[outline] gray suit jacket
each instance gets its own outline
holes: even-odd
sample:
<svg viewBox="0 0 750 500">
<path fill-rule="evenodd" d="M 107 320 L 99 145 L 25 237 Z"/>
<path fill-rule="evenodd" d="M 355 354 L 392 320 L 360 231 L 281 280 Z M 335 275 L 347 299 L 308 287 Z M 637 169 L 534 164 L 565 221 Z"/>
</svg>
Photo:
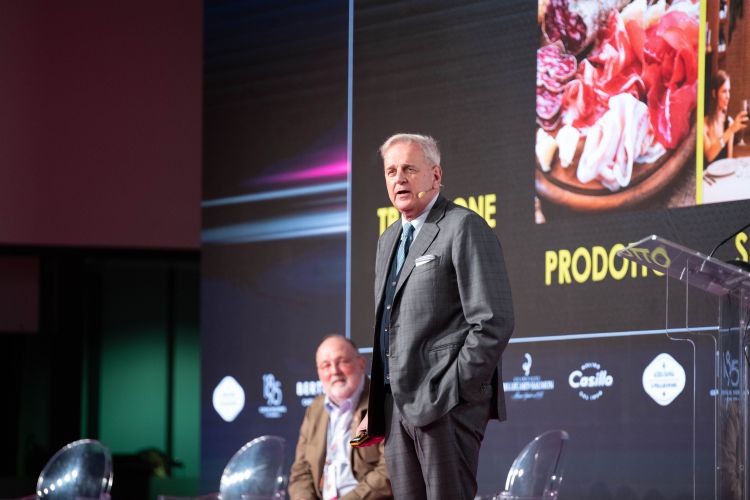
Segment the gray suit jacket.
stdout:
<svg viewBox="0 0 750 500">
<path fill-rule="evenodd" d="M 478 214 L 455 204 L 440 196 L 411 246 L 398 280 L 391 316 L 389 332 L 389 359 L 391 386 L 394 403 L 407 421 L 416 426 L 428 425 L 447 413 L 460 402 L 478 402 L 492 398 L 491 418 L 505 420 L 505 405 L 501 374 L 501 355 L 511 335 L 514 324 L 511 294 L 500 244 L 491 229 Z M 382 315 L 385 287 L 391 261 L 398 244 L 401 227 L 400 220 L 387 228 L 378 241 L 375 275 L 375 306 L 376 314 L 368 425 L 370 435 L 385 435 L 383 370 L 380 355 L 379 323 Z M 419 266 L 414 261 L 421 257 Z"/>
</svg>

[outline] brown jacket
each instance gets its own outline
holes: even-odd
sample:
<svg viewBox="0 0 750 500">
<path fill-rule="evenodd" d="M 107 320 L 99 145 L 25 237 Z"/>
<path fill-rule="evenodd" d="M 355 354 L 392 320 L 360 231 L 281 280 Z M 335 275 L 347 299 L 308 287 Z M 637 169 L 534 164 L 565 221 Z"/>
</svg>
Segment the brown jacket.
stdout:
<svg viewBox="0 0 750 500">
<path fill-rule="evenodd" d="M 321 479 L 324 467 L 329 416 L 324 406 L 324 395 L 319 395 L 307 409 L 301 428 L 294 462 L 291 469 L 288 491 L 291 500 L 317 500 L 321 498 Z M 354 476 L 359 483 L 355 489 L 343 496 L 340 500 L 351 500 L 364 499 L 371 500 L 392 498 L 391 488 L 383 453 L 383 442 L 379 445 L 361 448 L 351 448 L 350 459 Z M 365 378 L 365 384 L 352 423 L 352 436 L 356 434 L 356 429 L 366 413 L 369 390 L 369 379 Z"/>
</svg>

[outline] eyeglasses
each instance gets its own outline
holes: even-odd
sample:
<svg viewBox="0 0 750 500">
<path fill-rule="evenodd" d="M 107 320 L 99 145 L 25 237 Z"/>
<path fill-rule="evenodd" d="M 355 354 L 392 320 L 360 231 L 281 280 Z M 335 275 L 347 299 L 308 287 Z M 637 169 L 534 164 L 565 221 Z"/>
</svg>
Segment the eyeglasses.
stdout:
<svg viewBox="0 0 750 500">
<path fill-rule="evenodd" d="M 320 371 L 326 371 L 332 368 L 337 368 L 340 366 L 349 366 L 354 364 L 355 358 L 351 357 L 347 357 L 345 358 L 338 358 L 334 360 L 330 361 L 326 360 L 322 362 L 317 365 L 317 369 Z"/>
</svg>

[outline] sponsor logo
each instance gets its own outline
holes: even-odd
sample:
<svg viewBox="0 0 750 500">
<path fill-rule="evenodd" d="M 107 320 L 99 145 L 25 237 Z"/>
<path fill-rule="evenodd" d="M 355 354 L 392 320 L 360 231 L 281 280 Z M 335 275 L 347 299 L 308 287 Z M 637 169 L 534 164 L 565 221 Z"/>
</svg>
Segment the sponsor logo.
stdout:
<svg viewBox="0 0 750 500">
<path fill-rule="evenodd" d="M 604 393 L 605 389 L 612 387 L 615 378 L 606 371 L 602 369 L 600 364 L 596 362 L 585 362 L 580 368 L 571 372 L 568 379 L 571 388 L 578 390 L 578 396 L 582 399 L 588 401 L 593 401 L 599 399 Z"/>
<path fill-rule="evenodd" d="M 740 395 L 740 365 L 740 359 L 732 355 L 735 353 L 729 350 L 725 350 L 720 358 L 720 364 L 721 378 L 720 389 L 714 388 L 710 390 L 710 396 L 719 396 L 727 399 L 737 401 Z"/>
<path fill-rule="evenodd" d="M 724 352 L 723 368 L 722 372 L 723 372 L 724 385 L 730 387 L 735 388 L 739 387 L 740 378 L 739 363 L 739 359 L 732 357 L 731 353 L 728 350 Z"/>
<path fill-rule="evenodd" d="M 545 391 L 554 390 L 554 380 L 543 380 L 539 375 L 531 375 L 531 368 L 534 361 L 530 353 L 524 353 L 524 362 L 520 365 L 525 375 L 513 377 L 512 381 L 503 383 L 503 387 L 506 393 L 512 394 L 512 399 L 516 400 L 543 399 Z"/>
<path fill-rule="evenodd" d="M 263 396 L 267 404 L 258 408 L 258 410 L 265 418 L 274 419 L 282 417 L 287 411 L 286 406 L 282 405 L 283 398 L 283 394 L 281 381 L 276 380 L 274 374 L 269 373 L 262 376 L 263 384 Z"/>
<path fill-rule="evenodd" d="M 231 376 L 225 376 L 214 389 L 212 399 L 213 406 L 215 410 L 224 421 L 231 422 L 237 417 L 244 407 L 245 403 L 245 394 L 243 389 L 239 383 Z"/>
<path fill-rule="evenodd" d="M 524 372 L 524 376 L 528 377 L 530 375 L 530 371 L 531 367 L 533 361 L 531 356 L 528 352 L 524 354 L 525 361 L 522 365 L 522 368 Z"/>
<path fill-rule="evenodd" d="M 666 406 L 672 403 L 675 398 L 684 390 L 686 378 L 684 368 L 669 353 L 661 353 L 653 359 L 649 365 L 645 368 L 642 377 L 642 382 L 644 390 L 656 403 L 662 406 Z"/>
<path fill-rule="evenodd" d="M 300 399 L 301 406 L 306 407 L 312 403 L 316 396 L 323 394 L 323 390 L 322 383 L 319 381 L 296 381 L 296 394 Z"/>
<path fill-rule="evenodd" d="M 739 358 L 733 356 L 729 350 L 725 350 L 722 362 L 722 395 L 735 401 L 740 395 L 740 381 Z"/>
</svg>

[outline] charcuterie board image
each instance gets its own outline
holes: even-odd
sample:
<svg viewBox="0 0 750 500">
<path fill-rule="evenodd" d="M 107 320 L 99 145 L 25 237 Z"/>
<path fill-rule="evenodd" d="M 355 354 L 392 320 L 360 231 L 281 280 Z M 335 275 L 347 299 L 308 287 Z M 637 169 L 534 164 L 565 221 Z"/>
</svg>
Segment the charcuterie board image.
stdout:
<svg viewBox="0 0 750 500">
<path fill-rule="evenodd" d="M 583 211 L 611 210 L 642 203 L 660 192 L 685 168 L 695 165 L 696 119 L 700 2 L 689 0 L 658 1 L 650 3 L 645 0 L 539 0 L 540 46 L 537 53 L 536 101 L 535 182 L 537 194 L 547 201 Z"/>
</svg>

